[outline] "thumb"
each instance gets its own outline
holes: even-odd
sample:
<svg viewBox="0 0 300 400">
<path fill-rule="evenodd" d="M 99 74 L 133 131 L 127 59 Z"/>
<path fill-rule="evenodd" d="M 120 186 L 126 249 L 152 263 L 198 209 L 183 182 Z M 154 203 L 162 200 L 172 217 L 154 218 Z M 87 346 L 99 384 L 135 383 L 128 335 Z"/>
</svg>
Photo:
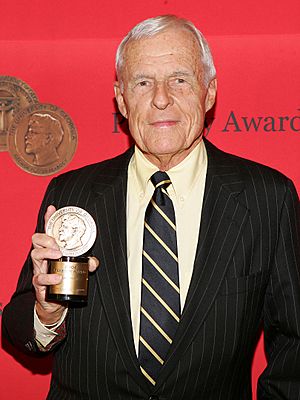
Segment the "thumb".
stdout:
<svg viewBox="0 0 300 400">
<path fill-rule="evenodd" d="M 49 205 L 46 212 L 44 217 L 45 225 L 45 230 L 46 232 L 46 227 L 48 222 L 50 218 L 54 213 L 56 210 L 56 209 L 53 205 Z"/>
</svg>

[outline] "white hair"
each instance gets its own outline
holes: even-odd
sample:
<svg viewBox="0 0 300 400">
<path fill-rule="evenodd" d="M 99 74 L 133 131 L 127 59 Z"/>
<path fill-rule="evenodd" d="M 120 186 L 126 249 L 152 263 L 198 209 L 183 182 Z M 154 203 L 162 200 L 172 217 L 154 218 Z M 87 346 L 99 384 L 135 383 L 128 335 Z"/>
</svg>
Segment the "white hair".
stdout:
<svg viewBox="0 0 300 400">
<path fill-rule="evenodd" d="M 124 61 L 124 56 L 126 47 L 130 42 L 146 38 L 152 37 L 161 32 L 175 27 L 191 32 L 199 45 L 200 51 L 200 60 L 204 69 L 204 82 L 206 86 L 216 75 L 216 71 L 210 49 L 208 44 L 201 32 L 197 29 L 193 23 L 183 18 L 180 18 L 174 15 L 162 15 L 145 20 L 138 24 L 127 34 L 118 47 L 116 54 L 116 71 L 118 79 L 122 82 L 122 73 L 121 73 Z"/>
</svg>

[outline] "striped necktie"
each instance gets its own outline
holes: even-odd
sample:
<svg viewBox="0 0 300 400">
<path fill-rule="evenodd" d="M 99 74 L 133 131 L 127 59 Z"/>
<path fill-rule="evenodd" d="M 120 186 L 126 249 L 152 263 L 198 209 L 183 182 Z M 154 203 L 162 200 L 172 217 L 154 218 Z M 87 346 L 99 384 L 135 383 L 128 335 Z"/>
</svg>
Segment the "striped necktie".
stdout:
<svg viewBox="0 0 300 400">
<path fill-rule="evenodd" d="M 171 182 L 166 172 L 157 171 L 151 178 L 155 190 L 145 213 L 142 273 L 142 284 L 139 345 L 139 359 L 141 371 L 154 386 L 160 370 L 166 359 L 167 354 L 176 332 L 180 316 L 180 304 L 177 247 L 175 217 L 173 204 L 166 190 Z"/>
</svg>

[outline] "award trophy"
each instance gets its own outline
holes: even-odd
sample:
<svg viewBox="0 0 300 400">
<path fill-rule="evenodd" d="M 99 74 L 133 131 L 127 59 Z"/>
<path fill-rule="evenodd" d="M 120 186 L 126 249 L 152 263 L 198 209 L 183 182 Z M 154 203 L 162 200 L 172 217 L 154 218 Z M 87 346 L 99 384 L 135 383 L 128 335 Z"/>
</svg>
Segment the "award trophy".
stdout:
<svg viewBox="0 0 300 400">
<path fill-rule="evenodd" d="M 62 257 L 57 260 L 49 260 L 49 273 L 61 274 L 62 278 L 61 284 L 49 285 L 46 298 L 49 301 L 62 301 L 83 302 L 87 302 L 88 280 L 88 258 L 85 253 L 94 245 L 96 237 L 96 225 L 92 217 L 88 212 L 81 208 L 73 206 L 67 206 L 56 211 L 50 218 L 46 227 L 46 233 L 56 239 L 62 253 Z"/>
</svg>

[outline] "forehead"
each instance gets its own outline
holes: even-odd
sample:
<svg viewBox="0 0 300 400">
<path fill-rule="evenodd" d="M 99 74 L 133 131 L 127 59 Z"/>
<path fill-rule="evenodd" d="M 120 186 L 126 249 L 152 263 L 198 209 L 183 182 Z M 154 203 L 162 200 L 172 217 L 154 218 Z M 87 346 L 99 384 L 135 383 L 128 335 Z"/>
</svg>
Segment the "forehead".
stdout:
<svg viewBox="0 0 300 400">
<path fill-rule="evenodd" d="M 29 120 L 29 125 L 32 126 L 36 126 L 34 127 L 41 126 L 43 125 L 42 121 L 39 117 L 35 116 L 33 117 Z"/>
<path fill-rule="evenodd" d="M 29 125 L 28 123 L 29 129 L 34 130 L 37 132 L 46 133 L 47 129 L 51 129 L 49 128 L 51 127 L 49 121 L 38 116 L 33 116 L 29 121 Z"/>
<path fill-rule="evenodd" d="M 180 65 L 192 68 L 193 70 L 201 67 L 200 56 L 200 47 L 194 35 L 189 31 L 182 29 L 169 29 L 151 37 L 133 41 L 128 43 L 125 50 L 124 59 L 124 67 L 125 71 L 131 72 L 139 67 L 154 66 L 157 68 L 163 67 L 169 64 Z"/>
</svg>

